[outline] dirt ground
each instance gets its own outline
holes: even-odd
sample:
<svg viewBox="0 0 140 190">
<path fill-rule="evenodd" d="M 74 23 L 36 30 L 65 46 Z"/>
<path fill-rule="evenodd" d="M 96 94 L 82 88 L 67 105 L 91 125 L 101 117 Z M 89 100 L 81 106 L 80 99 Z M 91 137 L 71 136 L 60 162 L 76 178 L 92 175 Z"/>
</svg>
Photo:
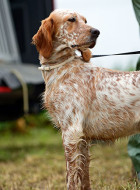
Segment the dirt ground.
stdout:
<svg viewBox="0 0 140 190">
<path fill-rule="evenodd" d="M 0 190 L 66 190 L 65 179 L 65 162 L 63 149 L 62 144 L 61 136 L 60 132 L 54 129 L 48 128 L 34 128 L 29 130 L 28 134 L 10 133 L 2 133 L 0 139 Z M 121 139 L 115 143 L 115 145 L 108 146 L 106 145 L 93 145 L 91 148 L 92 160 L 90 166 L 91 185 L 93 190 L 136 190 L 140 189 L 140 186 L 136 183 L 135 179 L 131 175 L 131 162 L 127 154 L 127 139 Z"/>
</svg>

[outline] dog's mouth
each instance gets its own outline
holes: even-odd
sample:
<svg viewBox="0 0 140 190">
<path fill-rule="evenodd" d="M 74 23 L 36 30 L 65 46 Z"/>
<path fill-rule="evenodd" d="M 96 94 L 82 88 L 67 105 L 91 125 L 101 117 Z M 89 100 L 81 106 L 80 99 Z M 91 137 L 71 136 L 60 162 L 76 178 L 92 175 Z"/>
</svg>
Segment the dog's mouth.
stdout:
<svg viewBox="0 0 140 190">
<path fill-rule="evenodd" d="M 74 48 L 78 48 L 82 47 L 87 48 L 93 48 L 96 44 L 96 40 L 94 40 L 84 43 L 79 44 L 75 44 L 70 47 Z"/>
<path fill-rule="evenodd" d="M 92 41 L 89 47 L 89 48 L 93 48 L 96 44 L 96 40 L 94 41 Z"/>
</svg>

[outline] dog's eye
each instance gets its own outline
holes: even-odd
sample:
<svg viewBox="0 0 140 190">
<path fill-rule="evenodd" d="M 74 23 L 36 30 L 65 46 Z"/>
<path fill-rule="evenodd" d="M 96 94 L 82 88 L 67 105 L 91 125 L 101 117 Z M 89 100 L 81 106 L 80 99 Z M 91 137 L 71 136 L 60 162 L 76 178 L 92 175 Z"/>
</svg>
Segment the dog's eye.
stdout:
<svg viewBox="0 0 140 190">
<path fill-rule="evenodd" d="M 85 20 L 85 25 L 87 22 L 87 20 Z"/>
<path fill-rule="evenodd" d="M 70 22 L 75 22 L 76 20 L 76 18 L 74 17 L 70 18 L 67 20 Z"/>
</svg>

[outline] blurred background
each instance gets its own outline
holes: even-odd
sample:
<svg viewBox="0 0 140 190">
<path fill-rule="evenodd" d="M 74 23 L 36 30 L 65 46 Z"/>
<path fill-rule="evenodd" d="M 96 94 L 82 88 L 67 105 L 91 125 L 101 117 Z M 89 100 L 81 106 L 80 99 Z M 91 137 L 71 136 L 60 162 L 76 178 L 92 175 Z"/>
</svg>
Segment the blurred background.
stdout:
<svg viewBox="0 0 140 190">
<path fill-rule="evenodd" d="M 54 2 L 50 0 L 33 0 L 0 0 L 0 120 L 4 120 L 16 118 L 20 116 L 24 113 L 38 113 L 40 110 L 40 95 L 44 89 L 44 83 L 42 78 L 41 73 L 38 69 L 39 63 L 38 58 L 38 54 L 35 48 L 31 43 L 33 35 L 37 32 L 41 22 L 44 18 L 48 17 L 50 13 L 54 8 Z"/>
<path fill-rule="evenodd" d="M 93 54 L 106 54 L 117 53 L 140 50 L 139 28 L 135 16 L 131 0 L 69 0 L 0 0 L 0 190 L 13 189 L 21 190 L 36 189 L 57 189 L 65 189 L 65 165 L 61 137 L 57 129 L 53 128 L 48 115 L 42 108 L 42 94 L 44 90 L 44 82 L 42 78 L 41 73 L 38 69 L 39 63 L 38 54 L 35 48 L 31 43 L 32 37 L 37 31 L 42 20 L 49 16 L 50 12 L 57 8 L 64 9 L 72 9 L 84 15 L 87 19 L 88 24 L 100 30 L 101 33 L 98 39 L 95 47 L 92 51 Z M 111 153 L 111 148 L 101 147 L 95 152 L 95 162 L 97 167 L 93 168 L 96 176 L 93 180 L 95 189 L 111 189 L 131 189 L 136 188 L 136 182 L 130 180 L 130 161 L 127 155 L 126 142 L 128 141 L 124 139 L 122 143 L 117 142 L 113 156 Z M 136 63 L 138 59 L 139 55 L 131 55 L 127 56 L 118 56 L 95 58 L 91 60 L 97 66 L 122 70 L 135 70 Z M 110 167 L 114 167 L 113 171 L 117 178 L 112 179 L 111 175 L 106 176 L 100 165 L 101 161 L 105 162 L 105 172 Z M 98 159 L 103 156 L 100 153 L 104 153 L 104 158 Z M 110 187 L 107 186 L 106 181 L 110 184 Z M 100 167 L 101 173 L 97 172 Z M 40 169 L 36 169 L 39 164 Z M 119 163 L 116 159 L 120 159 Z M 116 169 L 118 173 L 115 173 Z"/>
</svg>

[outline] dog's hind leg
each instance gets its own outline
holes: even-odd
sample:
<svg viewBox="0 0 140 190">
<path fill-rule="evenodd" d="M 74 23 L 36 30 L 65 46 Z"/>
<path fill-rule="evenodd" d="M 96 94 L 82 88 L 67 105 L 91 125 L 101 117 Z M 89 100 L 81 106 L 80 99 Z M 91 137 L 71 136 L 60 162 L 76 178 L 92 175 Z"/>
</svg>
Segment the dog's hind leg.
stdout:
<svg viewBox="0 0 140 190">
<path fill-rule="evenodd" d="M 84 138 L 83 133 L 78 131 L 76 127 L 75 129 L 72 130 L 68 130 L 64 132 L 62 130 L 63 141 L 65 152 L 66 161 L 67 177 L 66 176 L 67 188 L 69 190 L 79 190 L 77 189 L 84 190 L 91 190 L 90 186 L 89 175 L 89 161 L 90 163 L 88 148 L 88 143 Z"/>
</svg>

